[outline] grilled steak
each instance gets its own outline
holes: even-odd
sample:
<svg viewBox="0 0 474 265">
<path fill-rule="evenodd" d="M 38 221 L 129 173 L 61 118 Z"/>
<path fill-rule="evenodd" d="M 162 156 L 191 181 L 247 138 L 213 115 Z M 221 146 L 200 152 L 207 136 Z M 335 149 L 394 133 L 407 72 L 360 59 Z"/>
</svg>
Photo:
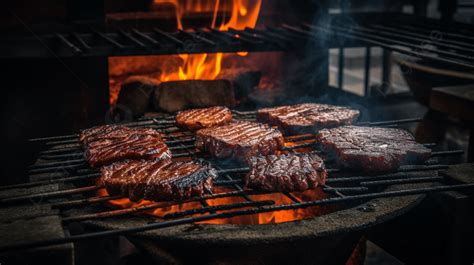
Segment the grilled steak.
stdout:
<svg viewBox="0 0 474 265">
<path fill-rule="evenodd" d="M 125 138 L 132 134 L 146 135 L 150 135 L 158 137 L 162 137 L 160 133 L 153 129 L 147 128 L 130 128 L 125 126 L 115 125 L 102 125 L 104 126 L 99 126 L 88 129 L 81 132 L 79 139 L 83 147 L 87 147 L 91 143 L 98 140 L 110 139 L 114 139 Z"/>
<path fill-rule="evenodd" d="M 344 107 L 322 104 L 307 103 L 303 104 L 260 109 L 257 113 L 257 120 L 264 123 L 277 126 L 286 134 L 314 133 L 324 128 L 330 128 L 339 126 L 352 124 L 359 116 L 359 112 L 360 111 Z"/>
<path fill-rule="evenodd" d="M 177 200 L 203 195 L 206 190 L 212 190 L 213 185 L 213 181 L 217 176 L 217 172 L 208 164 L 202 161 L 172 162 L 169 160 L 156 160 L 142 161 L 126 160 L 102 167 L 101 172 L 102 177 L 101 179 L 109 194 L 114 195 L 124 195 L 134 202 L 143 199 L 156 201 L 169 200 Z"/>
<path fill-rule="evenodd" d="M 200 150 L 208 153 L 217 158 L 231 158 L 241 162 L 246 162 L 251 156 L 260 155 L 266 155 L 273 154 L 283 145 L 284 141 L 282 134 L 278 130 L 271 128 L 267 125 L 253 122 L 241 121 L 236 121 L 227 125 L 211 128 L 202 129 L 196 132 L 196 147 Z"/>
<path fill-rule="evenodd" d="M 83 130 L 80 134 L 79 139 L 80 143 L 84 146 L 85 145 L 90 141 L 92 141 L 98 137 L 100 138 L 100 136 L 105 135 L 109 133 L 117 130 L 121 130 L 123 128 L 127 128 L 122 126 L 116 125 L 104 125 L 102 126 L 97 126 L 89 129 Z"/>
<path fill-rule="evenodd" d="M 217 106 L 215 107 L 196 109 L 187 110 L 179 112 L 176 117 L 176 121 L 178 126 L 194 131 L 195 130 L 222 125 L 229 123 L 232 119 L 232 113 L 228 108 L 224 107 Z"/>
<path fill-rule="evenodd" d="M 166 160 L 171 158 L 171 152 L 159 134 L 137 134 L 131 133 L 123 135 L 123 137 L 98 139 L 87 144 L 84 155 L 86 159 L 91 167 L 96 167 L 126 159 L 161 159 Z"/>
<path fill-rule="evenodd" d="M 381 172 L 395 170 L 401 165 L 411 163 L 420 163 L 430 158 L 431 150 L 416 142 L 413 136 L 406 131 L 400 129 L 388 128 L 346 126 L 337 128 L 321 130 L 317 136 L 317 139 L 320 143 L 323 149 L 335 156 L 338 163 L 344 167 L 358 169 L 368 172 Z"/>
<path fill-rule="evenodd" d="M 260 156 L 256 156 L 249 159 L 251 171 L 245 177 L 245 186 L 249 188 L 271 191 L 303 191 L 315 188 L 319 185 L 324 185 L 326 180 L 327 174 L 323 160 L 316 154 L 298 154 L 290 153 L 292 154 Z"/>
</svg>

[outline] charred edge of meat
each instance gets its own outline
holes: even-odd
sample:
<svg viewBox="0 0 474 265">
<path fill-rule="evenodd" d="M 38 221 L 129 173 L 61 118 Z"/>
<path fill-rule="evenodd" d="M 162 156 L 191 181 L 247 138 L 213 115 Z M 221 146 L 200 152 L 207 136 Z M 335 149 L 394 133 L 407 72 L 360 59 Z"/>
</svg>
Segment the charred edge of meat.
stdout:
<svg viewBox="0 0 474 265">
<path fill-rule="evenodd" d="M 129 198 L 132 201 L 138 201 L 142 199 L 157 201 L 179 200 L 195 196 L 201 196 L 208 190 L 212 191 L 213 185 L 213 181 L 217 176 L 217 171 L 206 162 L 201 160 L 184 162 L 158 161 L 137 161 L 129 160 L 115 163 L 102 168 L 102 176 L 101 180 L 110 195 L 122 195 Z M 153 179 L 160 176 L 161 173 L 164 179 Z M 181 170 L 184 170 L 184 175 L 179 175 Z M 170 181 L 169 176 L 175 176 Z M 186 169 L 193 169 L 187 173 Z"/>
<path fill-rule="evenodd" d="M 167 200 L 177 200 L 194 196 L 199 196 L 204 195 L 207 190 L 212 190 L 213 186 L 213 181 L 217 176 L 217 171 L 206 162 L 200 160 L 196 161 L 186 162 L 181 165 L 185 166 L 189 163 L 196 163 L 200 166 L 190 174 L 179 177 L 170 181 L 167 180 L 147 186 L 145 191 L 144 198 L 148 200 L 158 201 Z"/>
</svg>

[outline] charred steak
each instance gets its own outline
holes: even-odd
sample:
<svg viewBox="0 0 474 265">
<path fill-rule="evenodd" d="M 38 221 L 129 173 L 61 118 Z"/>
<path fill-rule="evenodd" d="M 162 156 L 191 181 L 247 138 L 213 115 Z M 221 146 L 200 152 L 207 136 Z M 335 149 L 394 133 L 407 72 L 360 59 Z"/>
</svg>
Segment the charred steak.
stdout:
<svg viewBox="0 0 474 265">
<path fill-rule="evenodd" d="M 160 133 L 153 129 L 147 128 L 130 128 L 125 126 L 117 125 L 102 125 L 104 126 L 99 126 L 88 129 L 82 131 L 79 138 L 80 142 L 83 147 L 87 147 L 91 143 L 98 140 L 110 139 L 114 139 L 125 138 L 132 134 L 149 135 L 158 137 L 162 137 Z"/>
<path fill-rule="evenodd" d="M 217 158 L 230 158 L 242 162 L 246 162 L 248 158 L 257 155 L 266 155 L 273 154 L 283 145 L 284 141 L 282 134 L 278 130 L 271 128 L 267 125 L 254 122 L 242 121 L 236 121 L 227 125 L 211 128 L 202 129 L 196 132 L 196 147 L 200 150 L 208 153 Z"/>
<path fill-rule="evenodd" d="M 249 159 L 250 171 L 245 177 L 245 186 L 249 188 L 270 191 L 284 191 L 288 192 L 295 191 L 303 191 L 315 188 L 319 185 L 324 185 L 326 180 L 327 174 L 323 160 L 316 154 L 307 153 L 291 154 L 260 156 L 256 156 Z"/>
<path fill-rule="evenodd" d="M 217 171 L 208 164 L 202 161 L 173 162 L 169 160 L 143 160 L 139 161 L 135 160 L 126 160 L 109 165 L 101 168 L 101 179 L 109 194 L 114 195 L 123 195 L 134 201 L 138 201 L 142 199 L 157 201 L 170 200 L 177 200 L 203 195 L 206 190 L 212 190 L 213 185 L 213 181 L 217 176 Z"/>
<path fill-rule="evenodd" d="M 408 132 L 400 129 L 371 127 L 345 126 L 336 128 L 321 130 L 317 136 L 317 139 L 320 143 L 323 149 L 336 157 L 336 160 L 342 167 L 358 169 L 368 172 L 382 172 L 395 170 L 401 165 L 412 163 L 418 163 L 423 162 L 430 157 L 431 150 L 416 142 L 413 136 Z"/>
<path fill-rule="evenodd" d="M 127 159 L 158 159 L 167 160 L 171 158 L 171 153 L 169 149 L 162 139 L 160 135 L 146 134 L 137 134 L 131 133 L 118 138 L 110 138 L 98 139 L 87 144 L 84 154 L 85 158 L 91 167 L 96 167 Z"/>
<path fill-rule="evenodd" d="M 307 103 L 304 104 L 301 104 L 277 107 L 273 108 L 266 108 L 258 110 L 257 115 L 257 120 L 261 122 L 276 126 L 286 134 L 291 134 L 314 133 L 324 128 L 329 128 L 351 124 L 359 117 L 360 111 L 344 107 L 323 104 Z"/>
<path fill-rule="evenodd" d="M 187 110 L 179 112 L 176 117 L 176 122 L 179 127 L 185 128 L 194 131 L 199 129 L 217 126 L 226 124 L 232 121 L 232 114 L 230 110 L 225 107 L 218 106 L 215 107 L 196 109 Z"/>
<path fill-rule="evenodd" d="M 84 146 L 85 145 L 89 142 L 93 141 L 98 138 L 111 132 L 119 130 L 120 132 L 125 127 L 117 125 L 101 125 L 103 126 L 98 126 L 84 130 L 80 133 L 79 139 L 80 143 Z"/>
</svg>

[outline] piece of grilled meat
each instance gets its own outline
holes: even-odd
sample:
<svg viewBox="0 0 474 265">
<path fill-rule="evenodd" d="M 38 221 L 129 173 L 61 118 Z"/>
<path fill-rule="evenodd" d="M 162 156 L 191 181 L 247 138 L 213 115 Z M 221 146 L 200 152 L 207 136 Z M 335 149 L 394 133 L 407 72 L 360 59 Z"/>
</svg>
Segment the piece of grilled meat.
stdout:
<svg viewBox="0 0 474 265">
<path fill-rule="evenodd" d="M 196 161 L 178 162 L 173 162 L 169 160 L 125 160 L 101 168 L 101 180 L 110 195 L 123 195 L 133 201 L 138 201 L 142 199 L 155 201 L 176 200 L 185 199 L 194 196 L 201 196 L 207 191 L 212 191 L 213 185 L 213 181 L 217 176 L 217 171 L 207 163 L 200 160 Z"/>
<path fill-rule="evenodd" d="M 157 159 L 166 160 L 171 159 L 172 154 L 167 146 L 163 141 L 160 135 L 144 134 L 137 134 L 132 133 L 123 135 L 123 137 L 98 139 L 87 144 L 84 154 L 85 158 L 91 167 L 96 167 L 109 164 L 115 162 L 126 159 Z"/>
<path fill-rule="evenodd" d="M 260 156 L 256 156 L 249 159 L 250 171 L 245 177 L 245 186 L 249 188 L 268 191 L 280 191 L 284 192 L 301 191 L 312 189 L 325 184 L 327 173 L 323 160 L 318 155 L 311 153 L 289 153 L 291 154 Z"/>
<path fill-rule="evenodd" d="M 352 124 L 358 117 L 360 113 L 359 111 L 345 107 L 331 105 L 310 103 L 306 103 L 302 104 L 292 105 L 272 108 L 266 108 L 258 110 L 257 115 L 257 121 L 276 126 L 284 133 L 287 135 L 295 134 L 314 133 L 324 128 L 330 128 L 339 126 Z"/>
<path fill-rule="evenodd" d="M 125 138 L 132 134 L 143 135 L 151 135 L 157 137 L 161 137 L 160 133 L 153 129 L 147 128 L 130 128 L 125 126 L 119 125 L 103 125 L 84 130 L 81 133 L 79 139 L 81 145 L 85 148 L 91 143 L 98 140 L 110 139 L 114 139 Z"/>
<path fill-rule="evenodd" d="M 431 156 L 431 150 L 416 142 L 413 136 L 408 132 L 400 129 L 372 127 L 346 126 L 341 127 L 321 130 L 316 138 L 320 143 L 323 149 L 331 155 L 335 156 L 336 160 L 340 166 L 353 169 L 358 169 L 367 172 L 383 172 L 396 170 L 401 165 L 413 163 L 420 163 L 425 161 Z"/>
<path fill-rule="evenodd" d="M 267 125 L 254 122 L 242 121 L 236 121 L 227 125 L 199 130 L 196 134 L 196 140 L 195 145 L 200 150 L 208 153 L 217 158 L 230 158 L 240 162 L 247 162 L 247 159 L 256 155 L 266 155 L 273 154 L 284 145 L 284 140 L 282 134 L 276 129 L 271 128 Z"/>
<path fill-rule="evenodd" d="M 81 145 L 85 146 L 89 142 L 94 141 L 94 140 L 102 137 L 103 136 L 115 131 L 120 131 L 125 128 L 128 129 L 127 127 L 116 125 L 100 125 L 102 126 L 98 126 L 83 130 L 80 134 L 79 136 L 79 140 L 81 144 Z"/>
<path fill-rule="evenodd" d="M 198 129 L 213 127 L 226 124 L 232 121 L 232 112 L 226 107 L 217 106 L 215 107 L 204 108 L 187 110 L 178 112 L 176 118 L 176 122 L 179 127 L 191 130 L 191 131 L 200 130 Z"/>
</svg>

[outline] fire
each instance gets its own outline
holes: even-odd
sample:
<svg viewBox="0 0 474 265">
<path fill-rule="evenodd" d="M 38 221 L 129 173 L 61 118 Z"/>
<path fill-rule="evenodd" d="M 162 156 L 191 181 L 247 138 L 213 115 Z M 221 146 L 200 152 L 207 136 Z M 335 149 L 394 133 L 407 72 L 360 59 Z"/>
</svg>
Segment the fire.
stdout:
<svg viewBox="0 0 474 265">
<path fill-rule="evenodd" d="M 200 79 L 211 80 L 218 78 L 221 72 L 223 62 L 228 60 L 233 57 L 232 61 L 239 57 L 248 55 L 246 52 L 240 52 L 236 54 L 232 54 L 214 53 L 210 54 L 188 54 L 148 56 L 109 57 L 109 75 L 110 103 L 113 107 L 117 100 L 121 84 L 130 75 L 145 75 L 162 82 L 166 81 Z M 247 27 L 252 28 L 256 27 L 261 5 L 261 0 L 201 0 L 195 1 L 173 0 L 154 0 L 150 10 L 158 10 L 164 6 L 171 7 L 174 12 L 177 29 L 184 30 L 192 30 L 193 25 L 185 25 L 185 17 L 193 13 L 204 13 L 209 16 L 208 23 L 209 27 L 223 31 L 232 28 L 241 30 Z M 193 45 L 193 43 L 187 43 L 186 45 Z"/>
<path fill-rule="evenodd" d="M 247 27 L 252 28 L 256 25 L 261 5 L 261 0 L 234 0 L 230 1 L 216 0 L 185 1 L 173 0 L 154 0 L 154 5 L 169 4 L 173 5 L 175 9 L 175 13 L 178 30 L 184 30 L 183 17 L 186 13 L 193 12 L 197 12 L 212 11 L 212 20 L 209 27 L 224 31 L 230 28 L 241 30 Z M 209 54 L 206 53 L 202 54 L 178 54 L 182 61 L 182 64 L 177 71 L 164 72 L 159 79 L 162 81 L 200 79 L 213 80 L 218 76 L 221 70 L 221 65 L 224 55 L 223 53 Z M 227 9 L 231 9 L 230 18 L 227 20 L 223 17 L 218 25 L 218 18 L 225 15 Z M 245 56 L 247 53 L 239 53 L 239 55 Z"/>
<path fill-rule="evenodd" d="M 325 214 L 332 211 L 331 207 L 320 207 L 317 206 L 304 209 L 300 209 L 280 211 L 271 212 L 221 219 L 199 222 L 201 224 L 245 224 L 249 225 L 266 224 L 273 224 L 305 219 Z M 196 201 L 185 203 L 168 206 L 170 202 L 163 202 L 162 207 L 145 211 L 139 214 L 150 216 L 157 218 L 163 218 L 166 214 L 188 210 L 203 207 L 200 203 Z M 274 205 L 290 204 L 294 202 L 282 193 L 273 193 L 275 194 L 255 195 L 249 197 L 254 201 L 259 201 L 270 200 L 276 203 Z M 106 203 L 108 207 L 121 209 L 142 206 L 151 204 L 154 202 L 142 200 L 138 202 L 133 202 L 128 199 L 110 200 Z M 326 197 L 325 193 L 320 188 L 303 192 L 295 192 L 291 194 L 301 201 L 317 200 Z M 216 206 L 244 202 L 245 198 L 236 196 L 237 197 L 230 197 L 211 199 L 205 200 L 209 206 Z M 218 187 L 215 193 L 225 192 L 230 190 Z M 106 190 L 100 190 L 98 194 L 102 196 L 107 195 Z M 195 214 L 194 216 L 198 216 L 201 214 Z M 238 210 L 245 209 L 240 207 Z M 225 210 L 228 211 L 236 211 L 234 210 Z"/>
</svg>

